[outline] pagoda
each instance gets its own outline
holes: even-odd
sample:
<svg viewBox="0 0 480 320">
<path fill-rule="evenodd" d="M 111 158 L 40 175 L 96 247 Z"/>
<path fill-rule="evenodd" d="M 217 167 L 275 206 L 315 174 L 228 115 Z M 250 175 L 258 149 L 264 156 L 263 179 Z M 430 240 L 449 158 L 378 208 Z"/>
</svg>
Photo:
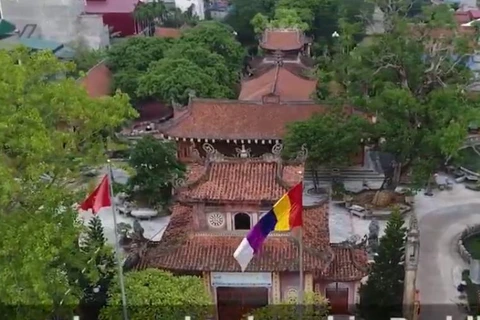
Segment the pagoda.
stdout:
<svg viewBox="0 0 480 320">
<path fill-rule="evenodd" d="M 252 309 L 270 304 L 280 304 L 298 293 L 300 279 L 298 243 L 289 232 L 274 232 L 270 234 L 262 248 L 243 273 L 233 256 L 235 250 L 247 233 L 257 222 L 288 189 L 302 180 L 306 155 L 305 149 L 292 161 L 282 161 L 280 155 L 282 147 L 278 144 L 268 153 L 260 157 L 231 157 L 223 155 L 208 142 L 202 144 L 206 157 L 200 157 L 198 151 L 196 160 L 188 165 L 186 177 L 175 183 L 175 204 L 172 209 L 171 219 L 160 242 L 150 242 L 138 255 L 137 269 L 156 268 L 170 271 L 176 274 L 196 275 L 202 278 L 216 305 L 218 320 L 238 320 Z M 365 250 L 359 247 L 330 243 L 328 209 L 328 203 L 322 202 L 304 207 L 303 266 L 305 291 L 322 293 L 330 300 L 332 314 L 349 314 L 357 300 L 360 280 L 366 276 L 367 256 Z"/>
</svg>

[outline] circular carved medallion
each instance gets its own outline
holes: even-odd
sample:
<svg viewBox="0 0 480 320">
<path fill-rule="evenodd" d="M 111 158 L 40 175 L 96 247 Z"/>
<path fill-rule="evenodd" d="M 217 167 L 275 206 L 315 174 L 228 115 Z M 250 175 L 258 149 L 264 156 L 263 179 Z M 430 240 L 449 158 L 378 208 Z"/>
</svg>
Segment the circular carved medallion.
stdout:
<svg viewBox="0 0 480 320">
<path fill-rule="evenodd" d="M 216 212 L 212 213 L 209 213 L 207 219 L 209 226 L 213 227 L 214 228 L 222 228 L 225 224 L 225 219 L 223 214 Z"/>
</svg>

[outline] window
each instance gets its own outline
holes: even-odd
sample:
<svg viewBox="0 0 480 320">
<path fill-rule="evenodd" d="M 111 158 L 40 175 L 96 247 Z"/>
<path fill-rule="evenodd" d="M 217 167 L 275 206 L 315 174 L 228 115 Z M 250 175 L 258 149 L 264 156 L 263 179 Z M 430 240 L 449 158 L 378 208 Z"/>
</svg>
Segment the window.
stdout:
<svg viewBox="0 0 480 320">
<path fill-rule="evenodd" d="M 250 230 L 251 228 L 251 218 L 249 214 L 243 213 L 236 213 L 234 217 L 234 230 Z"/>
</svg>

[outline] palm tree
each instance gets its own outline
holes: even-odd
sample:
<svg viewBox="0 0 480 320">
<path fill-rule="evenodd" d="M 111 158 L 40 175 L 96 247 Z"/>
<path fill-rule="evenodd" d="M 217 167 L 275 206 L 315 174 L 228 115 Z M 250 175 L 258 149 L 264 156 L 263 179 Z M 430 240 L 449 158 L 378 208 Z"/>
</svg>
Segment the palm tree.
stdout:
<svg viewBox="0 0 480 320">
<path fill-rule="evenodd" d="M 156 0 L 146 3 L 140 2 L 135 8 L 133 15 L 136 22 L 143 26 L 147 26 L 151 27 L 161 23 L 163 21 L 164 21 L 167 14 L 167 10 L 165 4 L 160 0 Z"/>
</svg>

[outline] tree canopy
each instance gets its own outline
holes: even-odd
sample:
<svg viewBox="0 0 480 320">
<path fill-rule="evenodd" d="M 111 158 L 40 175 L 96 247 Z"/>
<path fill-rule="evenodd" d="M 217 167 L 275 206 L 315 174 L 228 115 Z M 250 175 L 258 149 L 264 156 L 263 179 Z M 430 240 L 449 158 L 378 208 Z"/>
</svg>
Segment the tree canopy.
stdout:
<svg viewBox="0 0 480 320">
<path fill-rule="evenodd" d="M 157 37 L 132 37 L 114 45 L 107 51 L 107 64 L 109 68 L 113 73 L 114 89 L 119 89 L 123 92 L 128 94 L 133 101 L 137 100 L 136 89 L 138 86 L 138 80 L 141 74 L 145 73 L 152 62 L 156 62 L 164 58 L 164 54 L 172 45 L 173 40 Z"/>
<path fill-rule="evenodd" d="M 182 37 L 174 40 L 155 37 L 133 37 L 112 46 L 108 53 L 108 66 L 112 70 L 115 88 L 127 93 L 134 102 L 144 99 L 155 98 L 166 103 L 188 103 L 189 93 L 195 92 L 197 97 L 208 98 L 235 98 L 240 77 L 240 72 L 243 66 L 244 52 L 240 44 L 235 38 L 233 31 L 229 26 L 214 21 L 204 21 L 193 27 L 184 31 Z"/>
<path fill-rule="evenodd" d="M 154 97 L 163 101 L 167 101 L 171 103 L 179 103 L 183 105 L 188 104 L 190 95 L 207 98 L 233 98 L 233 91 L 228 87 L 215 81 L 215 79 L 203 69 L 196 64 L 187 59 L 179 58 L 175 59 L 171 58 L 166 58 L 152 64 L 147 72 L 139 80 L 140 85 L 137 91 L 137 95 L 147 97 Z"/>
<path fill-rule="evenodd" d="M 368 276 L 368 280 L 366 284 L 362 284 L 359 290 L 360 298 L 360 303 L 358 306 L 358 310 L 362 318 L 376 320 L 388 319 L 402 316 L 402 307 L 405 271 L 404 270 L 404 249 L 406 238 L 406 230 L 402 216 L 397 210 L 393 212 L 387 224 L 384 236 L 380 238 L 380 243 L 377 254 L 374 258 L 375 262 L 372 266 Z"/>
<path fill-rule="evenodd" d="M 272 27 L 282 27 L 285 23 L 289 26 L 297 25 L 302 29 L 307 31 L 307 35 L 313 36 L 314 44 L 315 54 L 323 53 L 325 45 L 333 44 L 332 34 L 339 29 L 339 19 L 345 19 L 350 23 L 358 23 L 362 25 L 362 33 L 364 33 L 365 27 L 373 11 L 373 7 L 369 1 L 337 0 L 339 1 L 325 0 L 266 0 L 253 2 L 244 0 L 232 0 L 232 9 L 225 21 L 235 29 L 241 42 L 246 45 L 257 45 L 258 41 L 257 36 L 260 29 L 254 30 L 263 24 L 260 22 L 277 21 L 269 26 Z M 257 13 L 254 25 L 250 23 Z M 276 15 L 283 19 L 274 18 Z M 358 40 L 362 37 L 357 36 Z M 292 13 L 294 10 L 296 14 Z"/>
<path fill-rule="evenodd" d="M 239 72 L 243 66 L 245 52 L 241 45 L 235 38 L 235 31 L 230 26 L 214 21 L 201 21 L 196 27 L 185 30 L 182 35 L 180 41 L 187 42 L 207 48 L 212 52 L 220 55 L 225 59 L 227 68 L 230 70 Z"/>
<path fill-rule="evenodd" d="M 192 276 L 174 276 L 170 273 L 156 269 L 148 269 L 142 271 L 130 272 L 125 275 L 125 288 L 128 299 L 129 313 L 129 318 L 133 320 L 153 319 L 160 318 L 163 320 L 176 320 L 184 318 L 186 315 L 190 315 L 192 319 L 205 319 L 213 313 L 213 303 L 207 291 L 201 278 Z M 107 320 L 121 318 L 122 313 L 120 288 L 118 284 L 110 289 L 108 306 L 102 310 L 100 320 Z"/>
<path fill-rule="evenodd" d="M 73 306 L 77 305 L 83 294 L 76 275 L 84 269 L 84 275 L 94 283 L 99 276 L 98 272 L 87 264 L 91 257 L 80 250 L 78 241 L 82 226 L 77 220 L 77 212 L 71 206 L 85 195 L 76 191 L 72 179 L 78 178 L 79 173 L 85 166 L 98 164 L 104 161 L 103 139 L 100 133 L 110 134 L 126 120 L 136 115 L 123 94 L 98 99 L 90 98 L 85 90 L 73 79 L 64 76 L 74 69 L 72 65 L 59 62 L 55 56 L 49 52 L 30 53 L 23 49 L 8 52 L 0 50 L 0 144 L 2 148 L 0 168 L 2 179 L 0 205 L 0 308 L 7 306 L 19 306 L 3 312 L 10 319 L 44 319 L 53 314 L 66 316 L 71 314 Z"/>
<path fill-rule="evenodd" d="M 332 82 L 336 84 L 335 100 L 339 94 L 349 103 L 377 115 L 376 131 L 380 142 L 377 147 L 394 155 L 403 172 L 411 172 L 418 187 L 423 187 L 431 174 L 444 164 L 446 158 L 456 155 L 466 136 L 468 124 L 480 120 L 477 96 L 468 93 L 468 87 L 473 76 L 467 65 L 474 51 L 476 32 L 474 28 L 469 31 L 458 27 L 448 6 L 444 5 L 432 6 L 425 9 L 424 14 L 411 19 L 399 14 L 408 3 L 399 1 L 397 11 L 387 11 L 385 19 L 386 33 L 375 36 L 368 44 L 355 47 L 351 40 L 351 35 L 346 27 L 340 33 L 335 54 L 319 66 L 319 98 L 328 100 L 333 92 L 328 87 Z"/>
<path fill-rule="evenodd" d="M 129 189 L 129 193 L 137 198 L 141 198 L 151 205 L 166 204 L 170 199 L 172 192 L 172 184 L 175 179 L 183 177 L 185 170 L 185 166 L 179 162 L 176 156 L 176 149 L 174 144 L 168 141 L 160 141 L 151 136 L 145 136 L 136 143 L 130 154 L 129 161 L 129 165 L 135 170 L 135 174 L 128 180 Z"/>
<path fill-rule="evenodd" d="M 256 14 L 253 18 L 251 22 L 254 28 L 255 33 L 259 34 L 263 32 L 266 28 L 297 28 L 303 31 L 307 30 L 310 26 L 302 20 L 297 11 L 293 9 L 278 8 L 275 11 L 273 19 L 269 21 L 267 17 L 260 13 Z"/>
<path fill-rule="evenodd" d="M 284 151 L 289 157 L 293 156 L 305 145 L 308 150 L 308 160 L 310 164 L 315 167 L 322 165 L 327 166 L 343 166 L 350 165 L 352 156 L 361 151 L 362 145 L 362 139 L 367 140 L 369 136 L 369 128 L 370 124 L 366 118 L 356 115 L 352 115 L 344 110 L 337 110 L 333 109 L 324 114 L 318 114 L 306 121 L 293 123 L 287 128 L 287 133 L 283 140 L 284 144 Z"/>
</svg>

